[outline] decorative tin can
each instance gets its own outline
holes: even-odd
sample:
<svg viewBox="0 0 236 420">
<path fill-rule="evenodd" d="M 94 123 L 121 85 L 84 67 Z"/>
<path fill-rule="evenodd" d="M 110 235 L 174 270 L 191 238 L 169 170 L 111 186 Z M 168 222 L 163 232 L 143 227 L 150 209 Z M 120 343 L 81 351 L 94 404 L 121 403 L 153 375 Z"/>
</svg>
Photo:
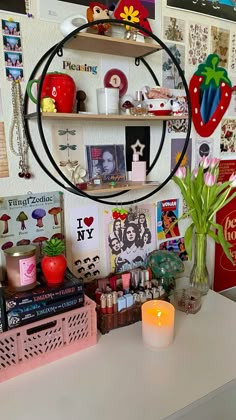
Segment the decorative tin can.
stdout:
<svg viewBox="0 0 236 420">
<path fill-rule="evenodd" d="M 9 248 L 4 251 L 6 262 L 6 268 L 8 284 L 8 287 L 13 290 L 20 291 L 28 290 L 34 288 L 36 285 L 36 247 L 32 245 L 26 245 L 24 246 L 16 246 Z"/>
</svg>

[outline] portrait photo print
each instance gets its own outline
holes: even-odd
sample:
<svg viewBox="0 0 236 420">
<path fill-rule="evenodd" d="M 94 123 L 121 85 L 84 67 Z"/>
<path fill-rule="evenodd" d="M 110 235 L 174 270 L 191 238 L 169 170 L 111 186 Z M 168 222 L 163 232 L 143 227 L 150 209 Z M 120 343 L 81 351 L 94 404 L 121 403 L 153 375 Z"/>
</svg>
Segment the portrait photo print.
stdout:
<svg viewBox="0 0 236 420">
<path fill-rule="evenodd" d="M 116 182 L 125 180 L 126 172 L 124 150 L 124 145 L 92 145 L 86 146 L 87 166 L 89 178 L 90 180 L 97 176 L 101 176 L 103 181 L 103 182 L 116 181 Z"/>
</svg>

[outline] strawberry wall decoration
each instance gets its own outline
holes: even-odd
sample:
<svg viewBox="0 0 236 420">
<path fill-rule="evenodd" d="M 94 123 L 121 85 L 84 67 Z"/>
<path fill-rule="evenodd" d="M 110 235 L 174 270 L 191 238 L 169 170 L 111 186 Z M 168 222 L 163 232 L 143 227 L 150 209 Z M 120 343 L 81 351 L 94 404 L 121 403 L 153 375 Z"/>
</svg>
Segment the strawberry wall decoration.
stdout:
<svg viewBox="0 0 236 420">
<path fill-rule="evenodd" d="M 230 103 L 232 92 L 232 85 L 225 69 L 218 66 L 220 60 L 218 55 L 214 54 L 210 54 L 207 58 L 206 62 L 199 65 L 197 70 L 191 78 L 189 86 L 190 99 L 192 108 L 192 119 L 195 129 L 200 136 L 204 137 L 208 137 L 213 133 L 220 122 Z"/>
</svg>

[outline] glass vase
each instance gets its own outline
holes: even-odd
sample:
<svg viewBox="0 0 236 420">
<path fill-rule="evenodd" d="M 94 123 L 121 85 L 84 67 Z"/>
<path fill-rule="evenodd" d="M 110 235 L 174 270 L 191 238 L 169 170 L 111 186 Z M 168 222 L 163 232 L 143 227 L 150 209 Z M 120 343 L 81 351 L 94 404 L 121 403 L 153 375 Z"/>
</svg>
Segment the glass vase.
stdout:
<svg viewBox="0 0 236 420">
<path fill-rule="evenodd" d="M 194 262 L 192 270 L 190 274 L 190 283 L 191 287 L 197 288 L 203 296 L 207 294 L 210 287 L 209 275 L 206 264 L 207 239 L 207 234 L 203 233 L 196 233 L 195 236 Z"/>
</svg>

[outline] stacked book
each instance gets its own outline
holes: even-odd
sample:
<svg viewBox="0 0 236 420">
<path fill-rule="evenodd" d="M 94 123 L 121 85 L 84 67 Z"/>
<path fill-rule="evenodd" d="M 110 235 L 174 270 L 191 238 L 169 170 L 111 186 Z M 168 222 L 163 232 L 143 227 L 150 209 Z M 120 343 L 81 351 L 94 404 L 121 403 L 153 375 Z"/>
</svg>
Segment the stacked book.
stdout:
<svg viewBox="0 0 236 420">
<path fill-rule="evenodd" d="M 43 283 L 28 291 L 22 292 L 14 292 L 5 287 L 0 288 L 0 332 L 8 330 L 58 314 L 64 312 L 80 307 L 84 306 L 84 289 L 83 282 L 75 277 L 67 267 L 65 274 L 64 282 L 60 286 L 54 287 L 50 287 Z"/>
</svg>

